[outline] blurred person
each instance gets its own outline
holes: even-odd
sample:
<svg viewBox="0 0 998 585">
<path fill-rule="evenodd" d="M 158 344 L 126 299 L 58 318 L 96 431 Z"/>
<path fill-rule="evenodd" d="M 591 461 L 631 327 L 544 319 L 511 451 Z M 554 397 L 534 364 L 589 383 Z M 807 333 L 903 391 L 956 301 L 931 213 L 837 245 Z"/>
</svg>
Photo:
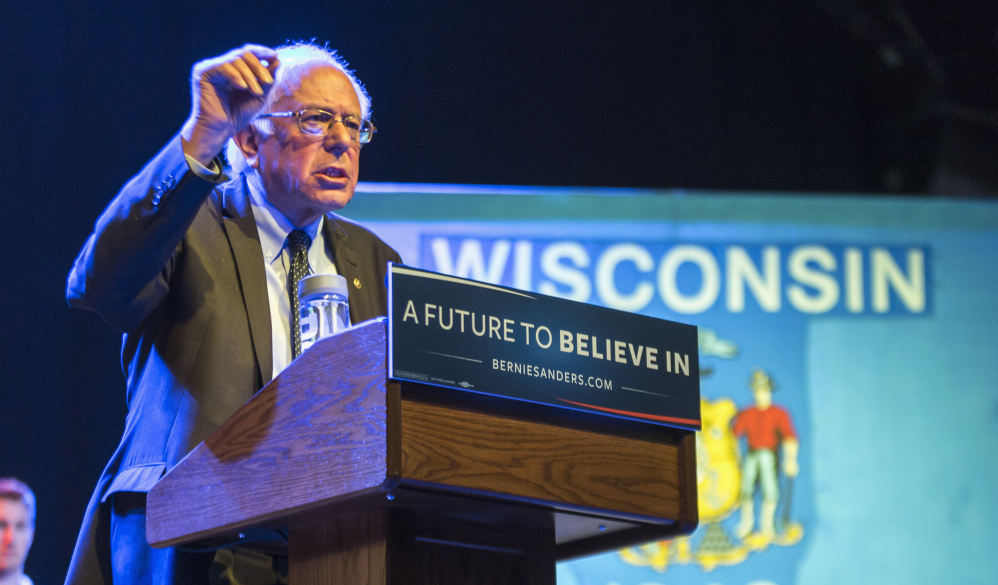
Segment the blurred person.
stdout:
<svg viewBox="0 0 998 585">
<path fill-rule="evenodd" d="M 14 478 L 0 478 L 0 585 L 32 585 L 32 580 L 24 574 L 24 566 L 34 535 L 36 508 L 34 493 L 26 484 Z"/>
<path fill-rule="evenodd" d="M 251 44 L 194 65 L 192 72 L 192 110 L 180 131 L 110 202 L 76 260 L 67 282 L 67 299 L 72 306 L 92 310 L 123 334 L 122 361 L 127 381 L 128 410 L 124 436 L 101 477 L 88 507 L 66 581 L 67 585 L 112 585 L 232 582 L 275 583 L 286 581 L 286 560 L 234 549 L 199 554 L 177 548 L 151 549 L 146 540 L 146 494 L 161 477 L 299 355 L 297 281 L 305 273 L 339 273 L 350 287 L 350 321 L 355 324 L 387 313 L 386 263 L 400 261 L 398 254 L 368 230 L 334 213 L 352 199 L 358 178 L 360 149 L 374 134 L 368 94 L 335 52 L 312 44 L 296 44 L 275 49 Z M 225 176 L 219 156 L 226 147 L 233 177 Z"/>
<path fill-rule="evenodd" d="M 786 409 L 773 403 L 772 396 L 775 386 L 767 373 L 759 368 L 752 372 L 749 386 L 752 391 L 754 404 L 740 411 L 734 420 L 732 429 L 737 438 L 745 437 L 749 446 L 743 460 L 740 519 L 735 529 L 735 535 L 742 539 L 749 538 L 755 523 L 754 497 L 756 482 L 760 484 L 762 495 L 762 503 L 758 518 L 759 532 L 753 540 L 763 542 L 772 541 L 776 533 L 775 524 L 775 513 L 780 494 L 778 484 L 778 450 L 782 448 L 782 469 L 787 478 L 796 478 L 799 473 L 798 455 L 799 441 L 791 416 Z"/>
</svg>

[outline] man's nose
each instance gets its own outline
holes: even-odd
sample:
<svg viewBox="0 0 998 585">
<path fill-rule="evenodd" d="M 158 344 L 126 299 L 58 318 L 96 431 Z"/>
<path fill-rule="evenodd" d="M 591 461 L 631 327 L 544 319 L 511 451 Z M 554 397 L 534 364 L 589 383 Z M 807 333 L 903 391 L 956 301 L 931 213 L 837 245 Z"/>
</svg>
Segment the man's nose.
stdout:
<svg viewBox="0 0 998 585">
<path fill-rule="evenodd" d="M 13 542 L 14 536 L 14 531 L 13 527 L 8 526 L 0 532 L 0 544 L 6 548 Z"/>
<path fill-rule="evenodd" d="M 345 125 L 341 121 L 337 121 L 333 125 L 329 132 L 324 139 L 324 146 L 326 150 L 334 153 L 338 156 L 347 150 L 353 144 L 353 139 Z"/>
</svg>

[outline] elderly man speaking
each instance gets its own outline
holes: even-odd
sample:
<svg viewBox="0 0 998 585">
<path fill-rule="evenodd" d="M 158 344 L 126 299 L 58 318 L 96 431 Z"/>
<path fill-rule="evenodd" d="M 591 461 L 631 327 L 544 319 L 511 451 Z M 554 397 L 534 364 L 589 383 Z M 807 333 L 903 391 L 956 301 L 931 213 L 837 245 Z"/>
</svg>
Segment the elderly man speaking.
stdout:
<svg viewBox="0 0 998 585">
<path fill-rule="evenodd" d="M 145 495 L 157 480 L 301 353 L 297 324 L 297 280 L 305 273 L 339 273 L 350 287 L 350 319 L 354 324 L 387 313 L 386 262 L 400 262 L 398 254 L 368 230 L 333 213 L 351 201 L 358 178 L 360 150 L 374 135 L 368 94 L 335 52 L 308 43 L 275 49 L 250 44 L 192 67 L 192 111 L 182 129 L 110 202 L 76 260 L 66 286 L 70 305 L 91 310 L 123 334 L 122 362 L 127 380 L 128 413 L 122 440 L 103 473 L 89 505 L 67 579 L 67 585 L 237 582 L 239 573 L 251 573 L 253 583 L 280 582 L 286 569 L 281 560 L 237 550 L 197 554 L 175 548 L 151 549 L 145 538 Z M 225 177 L 219 155 L 226 146 L 234 177 Z"/>
</svg>

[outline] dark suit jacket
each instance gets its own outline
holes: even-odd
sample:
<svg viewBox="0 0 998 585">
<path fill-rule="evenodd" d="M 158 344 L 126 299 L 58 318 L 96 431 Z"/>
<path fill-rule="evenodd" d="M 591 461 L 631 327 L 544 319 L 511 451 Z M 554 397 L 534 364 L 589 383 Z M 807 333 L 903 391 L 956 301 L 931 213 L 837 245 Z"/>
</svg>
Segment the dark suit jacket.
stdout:
<svg viewBox="0 0 998 585">
<path fill-rule="evenodd" d="M 98 504 L 114 491 L 147 492 L 155 482 L 272 378 L 271 321 L 262 252 L 243 176 L 215 185 L 190 173 L 178 135 L 131 180 L 104 211 L 74 265 L 67 282 L 67 298 L 72 306 L 93 310 L 123 334 L 122 364 L 127 380 L 128 414 L 123 438 L 101 478 L 85 519 L 84 534 Z M 350 314 L 353 324 L 387 313 L 387 292 L 384 285 L 387 261 L 400 262 L 398 254 L 365 228 L 334 214 L 328 214 L 324 233 L 338 272 L 346 278 L 350 292 Z M 82 551 L 80 542 L 74 555 L 74 566 Z"/>
</svg>

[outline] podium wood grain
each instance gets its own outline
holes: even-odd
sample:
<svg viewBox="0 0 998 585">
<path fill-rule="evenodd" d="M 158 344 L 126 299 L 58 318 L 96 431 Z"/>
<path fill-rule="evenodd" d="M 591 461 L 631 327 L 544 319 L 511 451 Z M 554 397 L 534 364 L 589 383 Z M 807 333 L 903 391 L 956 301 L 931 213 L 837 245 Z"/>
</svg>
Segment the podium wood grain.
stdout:
<svg viewBox="0 0 998 585">
<path fill-rule="evenodd" d="M 152 544 L 162 546 L 185 542 L 282 517 L 344 497 L 353 497 L 380 490 L 387 478 L 387 454 L 386 357 L 384 324 L 376 324 L 322 340 L 303 355 L 223 424 L 157 484 L 149 494 L 147 536 Z M 184 502 L 181 516 L 170 502 Z"/>
<path fill-rule="evenodd" d="M 403 399 L 401 406 L 401 480 L 410 481 L 553 503 L 558 507 L 593 508 L 649 517 L 680 518 L 678 446 L 546 424 Z"/>
<path fill-rule="evenodd" d="M 557 413 L 498 412 L 476 399 L 458 399 L 449 391 L 387 381 L 386 322 L 377 319 L 319 342 L 242 407 L 166 475 L 148 494 L 147 538 L 156 547 L 232 538 L 248 527 L 287 529 L 291 534 L 288 549 L 294 583 L 520 583 L 554 585 L 554 558 L 570 558 L 693 531 L 697 523 L 694 433 L 660 428 L 630 429 L 558 418 Z M 567 537 L 558 536 L 563 520 Z"/>
</svg>

